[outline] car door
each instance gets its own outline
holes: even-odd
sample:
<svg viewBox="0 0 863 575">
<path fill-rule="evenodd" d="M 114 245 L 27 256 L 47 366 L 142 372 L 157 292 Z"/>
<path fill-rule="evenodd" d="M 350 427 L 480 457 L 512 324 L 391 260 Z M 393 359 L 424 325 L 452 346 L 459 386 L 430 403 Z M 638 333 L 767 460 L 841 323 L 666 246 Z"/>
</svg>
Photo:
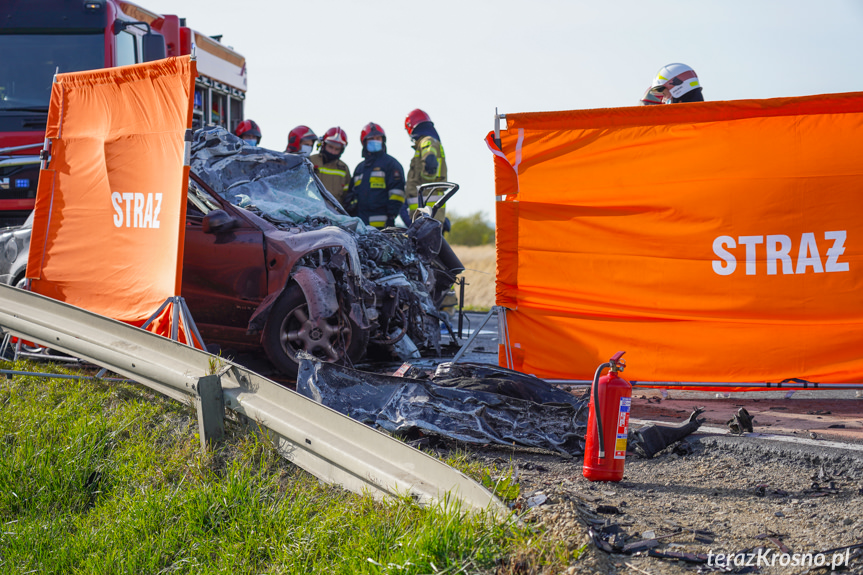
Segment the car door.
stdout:
<svg viewBox="0 0 863 575">
<path fill-rule="evenodd" d="M 249 318 L 266 295 L 267 286 L 263 232 L 243 217 L 239 209 L 220 201 L 202 186 L 190 178 L 185 229 L 182 288 L 182 293 L 205 342 L 244 347 L 257 345 L 258 338 L 246 335 Z M 207 217 L 213 220 L 218 219 L 229 222 L 225 230 L 204 232 Z M 227 213 L 228 219 L 217 209 Z"/>
</svg>

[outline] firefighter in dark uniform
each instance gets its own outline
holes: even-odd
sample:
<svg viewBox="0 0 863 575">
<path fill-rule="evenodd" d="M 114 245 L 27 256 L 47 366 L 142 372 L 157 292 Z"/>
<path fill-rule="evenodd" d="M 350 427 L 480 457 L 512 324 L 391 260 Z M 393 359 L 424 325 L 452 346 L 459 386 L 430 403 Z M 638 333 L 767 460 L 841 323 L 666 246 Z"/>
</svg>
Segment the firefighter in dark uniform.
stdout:
<svg viewBox="0 0 863 575">
<path fill-rule="evenodd" d="M 379 229 L 393 225 L 405 201 L 405 181 L 403 168 L 397 160 L 386 153 L 386 136 L 382 126 L 370 122 L 362 129 L 361 136 L 363 161 L 355 168 L 351 185 L 351 190 L 345 203 L 349 213 L 358 217 L 365 223 Z"/>
</svg>

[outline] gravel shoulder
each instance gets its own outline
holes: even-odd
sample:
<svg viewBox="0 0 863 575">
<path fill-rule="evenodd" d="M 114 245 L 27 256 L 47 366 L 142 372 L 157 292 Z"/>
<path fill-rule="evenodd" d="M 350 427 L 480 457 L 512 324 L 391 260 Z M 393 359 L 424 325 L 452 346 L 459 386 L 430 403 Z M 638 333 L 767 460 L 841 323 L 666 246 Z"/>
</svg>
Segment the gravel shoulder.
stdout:
<svg viewBox="0 0 863 575">
<path fill-rule="evenodd" d="M 586 544 L 586 550 L 564 573 L 634 573 L 673 574 L 709 572 L 807 573 L 811 568 L 781 564 L 781 553 L 816 553 L 863 543 L 863 452 L 763 441 L 752 438 L 695 434 L 651 459 L 627 458 L 624 479 L 620 483 L 588 482 L 581 474 L 581 461 L 529 450 L 486 448 L 472 450 L 481 464 L 497 469 L 500 474 L 515 473 L 522 490 L 514 505 L 525 512 L 524 518 L 545 528 L 548 536 L 564 541 L 573 552 Z M 733 565 L 730 571 L 718 570 L 716 554 L 752 554 L 753 559 L 739 557 L 737 562 L 749 561 L 752 565 Z M 848 550 L 852 573 L 863 573 L 863 549 Z M 827 568 L 811 572 L 827 572 L 834 555 L 826 554 Z M 761 555 L 760 569 L 751 571 Z"/>
</svg>

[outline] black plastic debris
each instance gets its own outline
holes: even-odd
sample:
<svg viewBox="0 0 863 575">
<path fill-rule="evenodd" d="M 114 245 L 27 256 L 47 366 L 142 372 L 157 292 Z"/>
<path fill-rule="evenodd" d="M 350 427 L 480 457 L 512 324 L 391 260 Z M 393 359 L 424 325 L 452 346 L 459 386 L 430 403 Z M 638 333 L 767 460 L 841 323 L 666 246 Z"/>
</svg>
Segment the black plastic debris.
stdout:
<svg viewBox="0 0 863 575">
<path fill-rule="evenodd" d="M 438 365 L 431 379 L 436 385 L 498 394 L 535 403 L 567 403 L 579 410 L 585 405 L 585 401 L 559 389 L 536 377 L 513 370 L 493 365 L 467 362 L 454 364 L 446 362 Z"/>
<path fill-rule="evenodd" d="M 620 510 L 617 507 L 609 505 L 599 505 L 596 509 L 596 513 L 605 514 L 610 514 L 612 515 L 621 514 Z"/>
<path fill-rule="evenodd" d="M 740 434 L 753 432 L 753 420 L 751 416 L 745 408 L 741 407 L 735 415 L 726 423 L 732 433 L 740 435 Z"/>
<path fill-rule="evenodd" d="M 634 554 L 652 549 L 660 545 L 660 542 L 655 539 L 645 539 L 643 540 L 635 541 L 624 545 L 622 551 L 625 553 L 629 553 Z"/>
<path fill-rule="evenodd" d="M 456 369 L 445 368 L 431 380 L 409 379 L 360 371 L 306 357 L 301 360 L 297 381 L 297 392 L 354 419 L 394 433 L 407 434 L 417 431 L 472 443 L 491 443 L 542 448 L 570 455 L 583 454 L 588 408 L 587 400 L 579 400 L 535 377 L 483 364 L 459 364 Z"/>
<path fill-rule="evenodd" d="M 676 427 L 653 424 L 645 426 L 633 432 L 635 442 L 634 451 L 643 457 L 650 458 L 672 444 L 676 443 L 697 430 L 706 420 L 697 418 L 705 409 L 696 407 L 685 423 Z"/>
</svg>

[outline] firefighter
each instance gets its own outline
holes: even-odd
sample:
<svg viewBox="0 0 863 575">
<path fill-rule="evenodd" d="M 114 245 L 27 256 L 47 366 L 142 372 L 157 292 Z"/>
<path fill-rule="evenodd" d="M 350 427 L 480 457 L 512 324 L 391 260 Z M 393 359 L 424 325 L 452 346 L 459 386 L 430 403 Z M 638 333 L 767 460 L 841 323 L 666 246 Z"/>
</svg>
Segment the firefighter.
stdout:
<svg viewBox="0 0 863 575">
<path fill-rule="evenodd" d="M 290 131 L 288 137 L 288 144 L 286 150 L 287 153 L 299 154 L 305 157 L 309 157 L 312 152 L 314 143 L 318 139 L 314 132 L 307 126 L 300 125 Z"/>
<path fill-rule="evenodd" d="M 259 145 L 262 137 L 259 126 L 253 120 L 244 120 L 238 124 L 235 130 L 235 135 L 242 139 L 249 144 L 253 146 Z"/>
<path fill-rule="evenodd" d="M 679 63 L 673 63 L 662 67 L 656 75 L 652 84 L 645 93 L 640 101 L 641 105 L 699 102 L 704 101 L 701 85 L 695 72 L 690 66 Z"/>
<path fill-rule="evenodd" d="M 347 144 L 347 133 L 339 127 L 333 127 L 326 132 L 319 142 L 319 153 L 312 155 L 309 159 L 315 167 L 315 171 L 324 186 L 340 203 L 344 204 L 344 199 L 350 187 L 351 177 L 349 167 L 340 158 Z"/>
<path fill-rule="evenodd" d="M 413 142 L 414 154 L 410 164 L 406 185 L 408 216 L 407 225 L 412 220 L 418 207 L 418 194 L 417 189 L 421 184 L 447 181 L 447 170 L 444 151 L 440 138 L 428 114 L 420 109 L 415 109 L 409 113 L 405 119 L 405 128 Z M 427 205 L 431 205 L 441 198 L 445 190 L 441 188 L 430 191 L 429 196 L 425 198 Z M 435 218 L 445 223 L 445 211 L 442 206 L 437 212 Z"/>
<path fill-rule="evenodd" d="M 370 122 L 361 130 L 362 155 L 364 160 L 358 164 L 354 172 L 349 195 L 345 206 L 349 213 L 358 217 L 365 223 L 379 229 L 393 225 L 405 201 L 404 182 L 404 173 L 401 164 L 394 158 L 386 153 L 386 136 L 382 126 Z"/>
</svg>

